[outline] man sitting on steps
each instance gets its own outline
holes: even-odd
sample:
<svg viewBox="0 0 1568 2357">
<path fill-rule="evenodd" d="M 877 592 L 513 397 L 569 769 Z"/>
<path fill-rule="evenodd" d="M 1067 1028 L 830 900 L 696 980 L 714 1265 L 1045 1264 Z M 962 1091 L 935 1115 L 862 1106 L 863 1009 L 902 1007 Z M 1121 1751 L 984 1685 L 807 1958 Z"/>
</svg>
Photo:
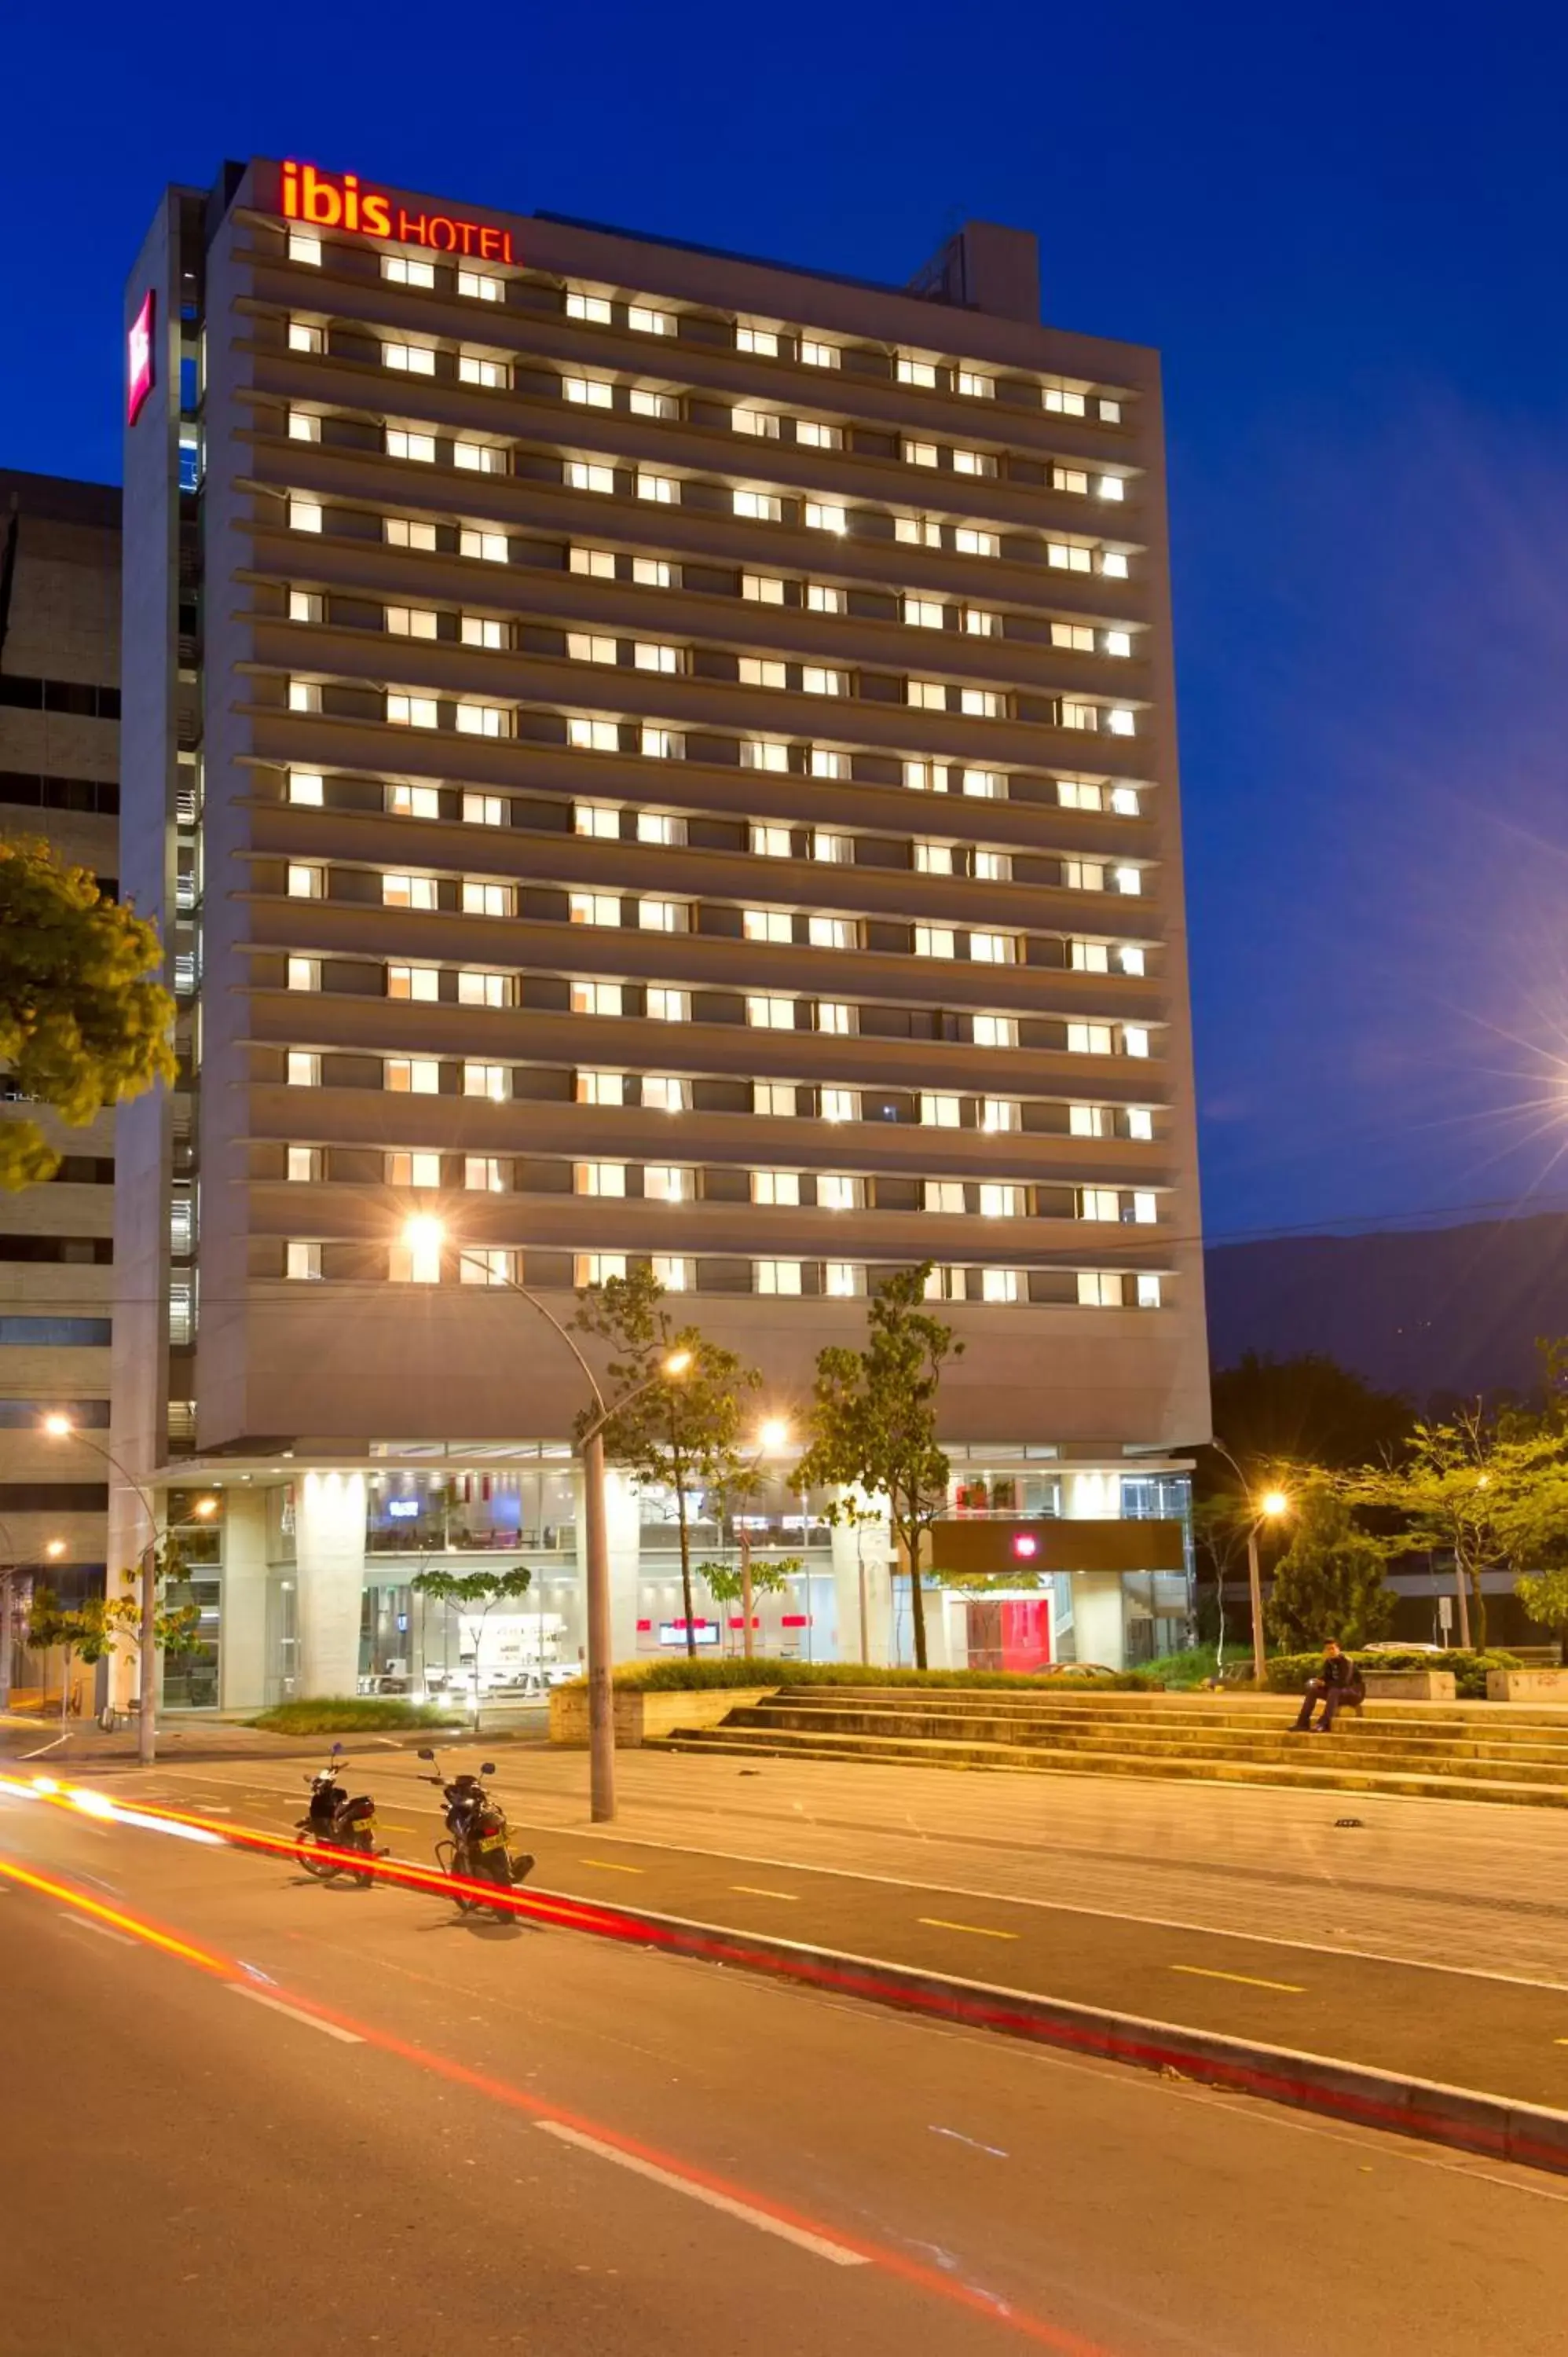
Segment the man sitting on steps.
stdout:
<svg viewBox="0 0 1568 2357">
<path fill-rule="evenodd" d="M 1324 1661 L 1320 1674 L 1308 1681 L 1302 1707 L 1292 1731 L 1331 1731 L 1338 1708 L 1348 1700 L 1359 1705 L 1365 1695 L 1360 1670 L 1340 1649 L 1337 1641 L 1330 1640 L 1326 1642 Z M 1316 1729 L 1313 1725 L 1314 1709 L 1320 1696 L 1323 1703 L 1322 1717 Z"/>
</svg>

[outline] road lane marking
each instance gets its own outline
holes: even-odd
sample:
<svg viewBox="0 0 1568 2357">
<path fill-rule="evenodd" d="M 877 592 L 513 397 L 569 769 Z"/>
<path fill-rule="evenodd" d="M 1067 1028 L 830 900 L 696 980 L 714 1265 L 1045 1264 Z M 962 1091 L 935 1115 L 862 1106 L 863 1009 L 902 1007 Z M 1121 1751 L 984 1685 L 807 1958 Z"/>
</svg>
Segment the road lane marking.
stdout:
<svg viewBox="0 0 1568 2357">
<path fill-rule="evenodd" d="M 1015 1941 L 1022 1937 L 1019 1933 L 942 1919 L 922 1917 L 918 1919 L 920 1923 L 935 1928 L 941 1928 L 1003 1941 Z"/>
<path fill-rule="evenodd" d="M 380 1824 L 385 1829 L 410 1834 L 417 1832 L 418 1828 L 385 1820 L 379 1820 Z"/>
<path fill-rule="evenodd" d="M 138 1944 L 134 1938 L 103 1925 L 62 1910 L 62 1919 L 74 1927 L 111 1940 L 116 1943 L 134 1948 Z"/>
<path fill-rule="evenodd" d="M 588 2135 L 566 2122 L 545 2119 L 534 2123 L 542 2132 L 791 2244 L 842 2267 L 869 2265 L 868 2255 L 703 2185 L 617 2146 Z"/>
<path fill-rule="evenodd" d="M 791 1903 L 798 1903 L 800 1895 L 757 1886 L 734 1885 L 730 1887 L 733 1890 L 748 1895 L 757 1895 L 788 1901 Z"/>
<path fill-rule="evenodd" d="M 600 1869 L 635 1875 L 641 1875 L 645 1869 L 603 1859 L 584 1857 L 579 1859 L 580 1864 Z"/>
<path fill-rule="evenodd" d="M 1173 1972 L 1194 1976 L 1205 1977 L 1285 1993 L 1299 1994 L 1305 1993 L 1303 1986 L 1288 1984 L 1271 1979 L 1180 1964 L 1167 1967 Z"/>
<path fill-rule="evenodd" d="M 257 1989 L 231 1981 L 228 1985 L 231 1992 L 346 2043 L 364 2043 L 360 2036 L 319 2017 Z"/>
</svg>

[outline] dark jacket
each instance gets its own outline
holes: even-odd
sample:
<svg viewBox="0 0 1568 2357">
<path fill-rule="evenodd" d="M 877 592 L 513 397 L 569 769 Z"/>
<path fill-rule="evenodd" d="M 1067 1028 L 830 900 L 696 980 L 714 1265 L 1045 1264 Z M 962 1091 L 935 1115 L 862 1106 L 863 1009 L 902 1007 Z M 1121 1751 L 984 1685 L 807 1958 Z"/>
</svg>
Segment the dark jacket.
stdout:
<svg viewBox="0 0 1568 2357">
<path fill-rule="evenodd" d="M 1359 1674 L 1349 1657 L 1342 1653 L 1326 1657 L 1316 1674 L 1325 1685 L 1336 1688 L 1350 1686 L 1359 1683 Z"/>
</svg>

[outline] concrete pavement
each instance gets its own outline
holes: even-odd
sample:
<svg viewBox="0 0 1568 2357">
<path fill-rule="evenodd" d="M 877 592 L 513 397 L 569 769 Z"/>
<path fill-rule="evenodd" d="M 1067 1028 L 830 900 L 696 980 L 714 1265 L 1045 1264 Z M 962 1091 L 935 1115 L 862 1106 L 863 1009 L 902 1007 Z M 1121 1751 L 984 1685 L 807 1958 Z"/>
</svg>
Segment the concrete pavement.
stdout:
<svg viewBox="0 0 1568 2357">
<path fill-rule="evenodd" d="M 1466 2357 L 1505 2341 L 1515 2357 L 1556 2352 L 1568 2283 L 1568 2200 L 1554 2183 L 1139 2076 L 931 2028 L 570 1933 L 461 1923 L 440 1900 L 307 1886 L 287 1863 L 184 1843 L 0 1799 L 0 2063 L 14 2151 L 0 2249 L 0 2346 L 8 2357 L 248 2357 L 523 2348 L 772 2357 L 843 2346 L 886 2357 L 1026 2345 L 1116 2357 L 1293 2357 L 1324 2341 L 1310 2287 L 1331 2271 L 1334 2339 L 1405 2357 Z M 140 1922 L 199 1953 L 148 1947 Z"/>
</svg>

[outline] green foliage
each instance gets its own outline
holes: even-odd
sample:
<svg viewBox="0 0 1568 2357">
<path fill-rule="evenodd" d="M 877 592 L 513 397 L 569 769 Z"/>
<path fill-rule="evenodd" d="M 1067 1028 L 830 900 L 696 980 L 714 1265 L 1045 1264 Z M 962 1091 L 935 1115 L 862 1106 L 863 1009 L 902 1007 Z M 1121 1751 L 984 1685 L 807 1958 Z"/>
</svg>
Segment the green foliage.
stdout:
<svg viewBox="0 0 1568 2357">
<path fill-rule="evenodd" d="M 753 1597 L 781 1593 L 787 1587 L 790 1577 L 804 1570 L 803 1559 L 795 1557 L 754 1556 L 750 1567 L 750 1582 Z M 706 1563 L 697 1566 L 697 1576 L 706 1583 L 711 1597 L 718 1603 L 732 1604 L 744 1600 L 745 1580 L 740 1566 Z"/>
<path fill-rule="evenodd" d="M 580 1294 L 575 1326 L 611 1346 L 607 1372 L 616 1405 L 603 1429 L 606 1458 L 628 1469 L 641 1487 L 668 1486 L 675 1498 L 688 1652 L 696 1648 L 688 1495 L 693 1486 L 729 1493 L 744 1491 L 751 1472 L 742 1443 L 746 1397 L 760 1385 L 761 1375 L 731 1351 L 710 1341 L 693 1325 L 677 1329 L 664 1305 L 664 1289 L 649 1268 L 641 1266 Z M 680 1374 L 665 1374 L 664 1362 L 683 1352 L 690 1361 Z M 591 1411 L 578 1418 L 579 1435 L 594 1421 Z"/>
<path fill-rule="evenodd" d="M 247 1723 L 259 1728 L 280 1733 L 308 1734 L 440 1727 L 461 1723 L 462 1712 L 452 1706 L 429 1703 L 419 1705 L 396 1697 L 325 1697 L 292 1699 L 263 1711 Z"/>
<path fill-rule="evenodd" d="M 524 1598 L 532 1585 L 532 1574 L 528 1568 L 521 1566 L 504 1569 L 480 1571 L 461 1575 L 440 1569 L 426 1569 L 414 1576 L 409 1586 L 416 1592 L 486 1616 L 498 1602 Z"/>
<path fill-rule="evenodd" d="M 1563 1638 L 1568 1635 L 1568 1567 L 1555 1566 L 1539 1573 L 1523 1575 L 1515 1581 L 1515 1590 L 1530 1619 Z"/>
<path fill-rule="evenodd" d="M 917 1689 L 982 1688 L 1047 1694 L 1068 1687 L 1072 1691 L 1150 1691 L 1158 1684 L 1148 1672 L 1067 1671 L 1053 1676 L 975 1670 L 922 1670 L 848 1663 L 807 1663 L 798 1660 L 712 1656 L 661 1658 L 618 1665 L 612 1676 L 618 1690 L 662 1691 L 756 1686 L 768 1688 L 810 1685 L 903 1687 Z"/>
<path fill-rule="evenodd" d="M 1405 1671 L 1453 1673 L 1458 1699 L 1485 1700 L 1487 1671 L 1520 1668 L 1518 1658 L 1505 1652 L 1452 1649 L 1439 1652 L 1357 1652 L 1350 1655 L 1365 1675 Z M 1311 1652 L 1282 1653 L 1268 1657 L 1265 1683 L 1271 1691 L 1300 1695 L 1309 1678 L 1320 1673 L 1323 1656 L 1320 1650 Z"/>
<path fill-rule="evenodd" d="M 176 1010 L 173 999 L 156 978 L 163 961 L 156 930 L 128 908 L 102 899 L 89 869 L 61 865 L 46 844 L 0 841 L 0 1058 L 25 1095 L 49 1106 L 70 1125 L 84 1125 L 102 1108 L 176 1077 L 177 1062 L 170 1039 Z M 0 1124 L 0 1189 L 13 1192 L 51 1177 L 61 1159 L 35 1120 Z"/>
<path fill-rule="evenodd" d="M 1309 1353 L 1281 1361 L 1249 1352 L 1234 1367 L 1215 1372 L 1211 1383 L 1213 1427 L 1240 1463 L 1249 1480 L 1260 1487 L 1285 1466 L 1350 1468 L 1397 1456 L 1412 1429 L 1414 1414 L 1404 1398 L 1377 1391 L 1326 1355 Z M 1234 1487 L 1237 1475 L 1216 1452 L 1206 1448 L 1200 1453 L 1197 1486 L 1201 1494 L 1223 1493 Z"/>
<path fill-rule="evenodd" d="M 1348 1506 L 1335 1491 L 1320 1486 L 1305 1491 L 1296 1502 L 1293 1542 L 1276 1566 L 1265 1616 L 1270 1632 L 1281 1644 L 1300 1647 L 1336 1638 L 1348 1649 L 1377 1639 L 1389 1625 L 1394 1600 L 1384 1583 L 1384 1547 L 1354 1527 Z"/>
<path fill-rule="evenodd" d="M 178 1535 L 170 1531 L 158 1543 L 156 1559 L 155 1647 L 158 1652 L 173 1655 L 191 1654 L 202 1649 L 199 1608 L 193 1603 L 176 1606 L 166 1602 L 167 1585 L 187 1579 L 188 1568 Z M 120 1574 L 124 1592 L 105 1598 L 102 1609 L 104 1621 L 113 1641 L 123 1641 L 139 1653 L 142 1636 L 139 1572 L 128 1568 Z"/>
<path fill-rule="evenodd" d="M 79 1607 L 65 1608 L 56 1592 L 45 1585 L 34 1589 L 27 1619 L 28 1645 L 37 1652 L 58 1648 L 64 1652 L 68 1665 L 73 1656 L 88 1663 L 96 1663 L 113 1649 L 114 1631 L 107 1620 L 103 1598 L 89 1598 Z"/>
<path fill-rule="evenodd" d="M 1168 1690 L 1195 1690 L 1219 1676 L 1223 1667 L 1236 1664 L 1238 1657 L 1234 1644 L 1230 1648 L 1228 1663 L 1223 1657 L 1217 1660 L 1217 1644 L 1211 1640 L 1149 1661 L 1139 1666 L 1147 1677 Z"/>
<path fill-rule="evenodd" d="M 962 1351 L 949 1327 L 925 1311 L 925 1286 L 933 1265 L 929 1261 L 888 1276 L 867 1304 L 867 1346 L 861 1351 L 832 1345 L 819 1352 L 810 1422 L 811 1443 L 795 1473 L 801 1487 L 857 1489 L 865 1497 L 886 1496 L 890 1525 L 910 1575 L 912 1619 L 917 1665 L 926 1668 L 927 1648 L 920 1565 L 923 1536 L 945 1509 L 950 1461 L 937 1442 L 936 1405 L 943 1364 Z M 845 1500 L 828 1506 L 830 1519 L 865 1517 L 866 1511 Z"/>
</svg>

